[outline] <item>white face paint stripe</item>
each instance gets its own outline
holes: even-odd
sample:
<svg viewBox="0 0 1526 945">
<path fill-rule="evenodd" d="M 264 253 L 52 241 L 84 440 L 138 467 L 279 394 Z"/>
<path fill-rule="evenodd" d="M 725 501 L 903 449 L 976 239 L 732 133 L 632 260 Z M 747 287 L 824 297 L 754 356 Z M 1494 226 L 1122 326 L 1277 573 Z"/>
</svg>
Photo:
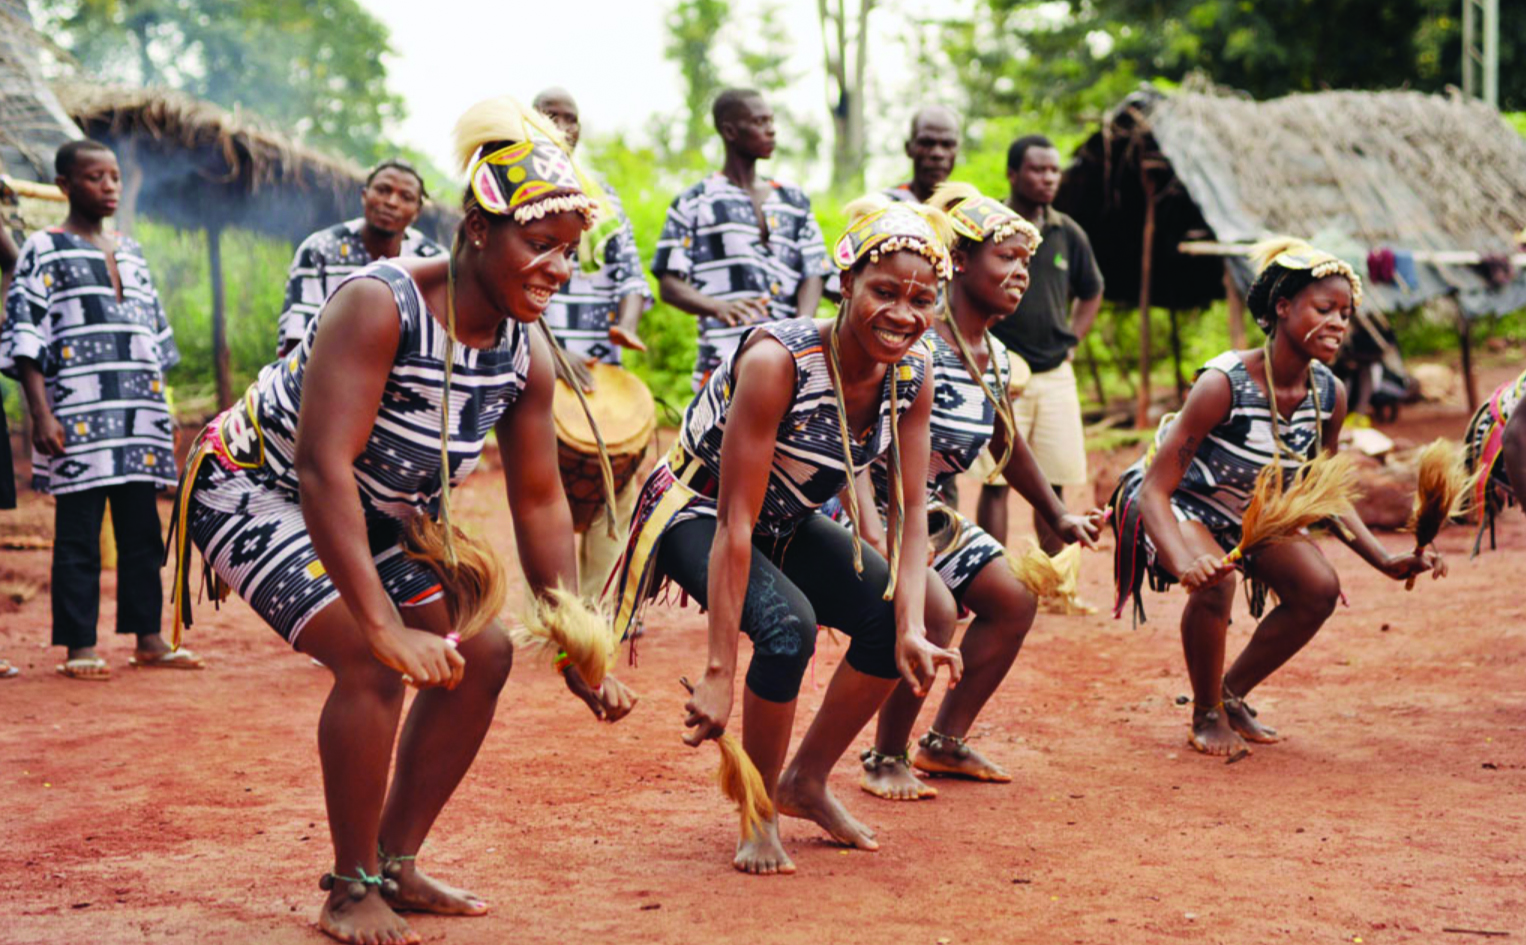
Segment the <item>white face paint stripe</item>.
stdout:
<svg viewBox="0 0 1526 945">
<path fill-rule="evenodd" d="M 547 251 L 535 257 L 519 271 L 524 272 L 528 272 L 538 267 L 546 260 L 552 256 L 560 252 L 565 252 L 567 248 L 574 245 L 569 243 L 559 243 Z"/>
</svg>

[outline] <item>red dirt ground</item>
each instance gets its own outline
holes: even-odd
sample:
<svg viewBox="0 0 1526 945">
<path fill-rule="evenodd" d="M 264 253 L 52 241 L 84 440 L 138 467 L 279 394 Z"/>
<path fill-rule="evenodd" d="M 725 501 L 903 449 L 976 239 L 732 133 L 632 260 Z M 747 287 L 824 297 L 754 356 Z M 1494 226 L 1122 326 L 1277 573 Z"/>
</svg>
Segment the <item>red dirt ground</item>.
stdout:
<svg viewBox="0 0 1526 945">
<path fill-rule="evenodd" d="M 488 897 L 495 909 L 486 919 L 414 918 L 427 942 L 1124 942 L 1479 942 L 1456 928 L 1526 934 L 1526 603 L 1521 583 L 1526 518 L 1512 510 L 1502 522 L 1500 550 L 1467 562 L 1468 528 L 1443 533 L 1454 574 L 1406 593 L 1327 541 L 1351 602 L 1294 662 L 1255 694 L 1263 715 L 1288 737 L 1229 767 L 1185 748 L 1187 711 L 1173 701 L 1187 690 L 1176 631 L 1182 593 L 1149 597 L 1150 622 L 1138 629 L 1106 617 L 1040 617 L 1017 666 L 973 733 L 1018 779 L 1006 787 L 941 782 L 937 801 L 892 805 L 859 792 L 852 756 L 839 763 L 833 787 L 858 815 L 878 827 L 883 849 L 874 854 L 838 850 L 808 823 L 787 821 L 784 838 L 800 870 L 796 877 L 746 878 L 728 866 L 737 822 L 711 781 L 717 752 L 682 746 L 680 675 L 701 670 L 705 627 L 697 611 L 652 610 L 636 668 L 620 672 L 644 697 L 633 716 L 613 727 L 597 726 L 543 666 L 517 665 L 482 754 L 424 850 L 425 866 Z M 218 615 L 206 606 L 189 642 L 211 661 L 205 673 L 155 674 L 128 669 L 126 641 L 103 638 L 117 678 L 102 686 L 54 676 L 46 590 L 1 619 L 0 648 L 25 674 L 0 684 L 0 788 L 4 798 L 1 942 L 316 942 L 317 877 L 330 863 L 313 733 L 328 674 L 291 652 L 236 599 Z M 490 522 L 505 553 L 513 546 L 497 473 L 481 473 L 464 492 L 462 517 Z M 1461 431 L 1465 410 L 1410 410 L 1396 432 L 1415 438 Z M 0 569 L 46 581 L 48 552 L 5 551 Z M 1098 604 L 1110 598 L 1108 560 L 1098 555 L 1085 561 L 1084 594 Z M 843 652 L 823 639 L 814 676 L 822 687 Z M 808 678 L 798 718 L 801 732 L 822 697 Z M 105 576 L 102 627 L 112 627 L 115 578 Z M 1231 629 L 1232 649 L 1245 642 L 1252 625 L 1242 612 Z M 46 517 L 44 502 L 28 494 L 26 515 Z"/>
</svg>

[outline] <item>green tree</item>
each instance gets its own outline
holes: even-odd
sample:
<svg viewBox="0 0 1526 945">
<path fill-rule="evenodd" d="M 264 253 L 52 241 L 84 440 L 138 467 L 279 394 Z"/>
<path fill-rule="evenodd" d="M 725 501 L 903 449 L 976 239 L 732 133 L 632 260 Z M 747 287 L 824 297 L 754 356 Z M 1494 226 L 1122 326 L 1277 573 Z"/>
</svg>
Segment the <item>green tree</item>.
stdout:
<svg viewBox="0 0 1526 945">
<path fill-rule="evenodd" d="M 88 70 L 108 80 L 172 87 L 229 108 L 243 108 L 275 122 L 306 143 L 368 163 L 390 151 L 384 134 L 404 116 L 403 100 L 389 89 L 383 56 L 390 51 L 388 30 L 355 0 L 45 0 L 37 5 L 42 26 Z"/>
<path fill-rule="evenodd" d="M 663 55 L 679 66 L 684 86 L 685 111 L 682 149 L 687 152 L 699 152 L 710 133 L 710 108 L 715 97 L 723 86 L 714 55 L 718 35 L 729 17 L 731 5 L 725 0 L 678 0 L 666 17 L 669 36 Z"/>
</svg>

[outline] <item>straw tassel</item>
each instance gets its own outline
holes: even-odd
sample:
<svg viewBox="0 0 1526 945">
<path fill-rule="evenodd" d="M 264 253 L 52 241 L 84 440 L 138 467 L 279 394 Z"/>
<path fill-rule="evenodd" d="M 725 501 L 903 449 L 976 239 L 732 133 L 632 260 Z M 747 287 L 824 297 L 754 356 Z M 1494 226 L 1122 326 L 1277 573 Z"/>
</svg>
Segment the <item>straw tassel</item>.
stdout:
<svg viewBox="0 0 1526 945">
<path fill-rule="evenodd" d="M 1433 542 L 1448 520 L 1458 512 L 1458 507 L 1466 495 L 1468 482 L 1461 452 L 1456 445 L 1444 438 L 1438 438 L 1423 450 L 1419 459 L 1417 489 L 1408 526 L 1415 536 L 1417 554 Z M 1417 576 L 1411 575 L 1406 582 L 1406 591 L 1413 588 Z"/>
<path fill-rule="evenodd" d="M 462 641 L 472 638 L 496 618 L 503 608 L 507 591 L 503 564 L 488 541 L 467 534 L 458 528 L 420 515 L 410 521 L 405 530 L 403 548 L 406 556 L 427 566 L 433 571 L 443 587 L 452 629 Z M 454 564 L 447 563 L 445 553 L 447 528 L 452 531 Z"/>
<path fill-rule="evenodd" d="M 1241 541 L 1223 559 L 1224 564 L 1237 563 L 1257 548 L 1294 539 L 1304 529 L 1325 520 L 1349 513 L 1359 493 L 1350 456 L 1321 453 L 1296 471 L 1292 485 L 1284 489 L 1280 464 L 1267 465 L 1258 474 L 1250 501 L 1243 515 Z"/>
<path fill-rule="evenodd" d="M 715 777 L 724 795 L 736 805 L 738 810 L 740 835 L 745 842 L 756 838 L 764 824 L 774 819 L 776 811 L 761 774 L 738 739 L 730 733 L 723 733 L 715 740 L 720 752 L 720 763 Z M 686 677 L 681 677 L 680 682 L 692 695 L 695 689 Z"/>
<path fill-rule="evenodd" d="M 575 594 L 560 586 L 533 598 L 523 616 L 523 625 L 510 633 L 517 650 L 531 654 L 545 654 L 572 665 L 591 689 L 598 690 L 615 656 L 616 647 L 608 615 L 587 605 Z"/>
</svg>

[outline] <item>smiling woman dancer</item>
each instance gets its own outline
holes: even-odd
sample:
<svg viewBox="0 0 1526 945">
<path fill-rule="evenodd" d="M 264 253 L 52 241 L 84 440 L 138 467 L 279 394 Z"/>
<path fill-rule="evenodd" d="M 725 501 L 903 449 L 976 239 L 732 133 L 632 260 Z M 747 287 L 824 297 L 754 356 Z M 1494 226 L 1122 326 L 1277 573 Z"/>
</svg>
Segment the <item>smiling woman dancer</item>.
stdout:
<svg viewBox="0 0 1526 945">
<path fill-rule="evenodd" d="M 1009 484 L 1033 506 L 1063 540 L 1094 547 L 1101 518 L 1068 514 L 1017 430 L 1007 392 L 1010 373 L 1006 349 L 992 341 L 988 328 L 1015 311 L 1028 285 L 1028 262 L 1042 237 L 1032 223 L 970 185 L 944 183 L 933 192 L 928 204 L 948 214 L 956 237 L 951 248 L 955 275 L 946 292 L 947 306 L 926 338 L 932 349 L 932 382 L 936 392 L 930 423 L 931 456 L 926 483 L 930 501 L 933 556 L 927 576 L 928 637 L 940 646 L 952 640 L 958 604 L 975 614 L 960 646 L 966 673 L 960 685 L 946 694 L 931 729 L 921 741 L 914 761 L 909 756 L 909 736 L 925 697 L 901 683 L 881 708 L 875 746 L 864 752 L 863 788 L 871 794 L 894 800 L 913 800 L 938 794 L 914 775 L 912 768 L 988 781 L 1011 781 L 1006 771 L 966 744 L 965 737 L 979 712 L 1010 670 L 1036 614 L 1036 600 L 1008 566 L 987 567 L 1003 561 L 1004 547 L 976 525 L 936 499 L 938 489 L 957 474 L 966 472 L 988 442 Z M 870 469 L 875 507 L 883 509 L 888 505 L 889 479 L 883 458 Z M 878 514 L 864 516 L 864 536 L 880 546 Z"/>
<path fill-rule="evenodd" d="M 570 514 L 558 473 L 552 413 L 552 356 L 539 333 L 527 330 L 569 272 L 571 254 L 597 206 L 560 144 L 511 99 L 494 99 L 472 107 L 456 126 L 457 148 L 471 172 L 462 221 L 448 258 L 377 261 L 338 287 L 290 356 L 265 368 L 242 402 L 211 423 L 198 449 L 213 459 L 186 473 L 191 494 L 181 497 L 188 533 L 217 573 L 297 649 L 331 669 L 335 682 L 320 719 L 318 738 L 335 859 L 318 925 L 339 941 L 391 944 L 420 941 L 394 909 L 480 916 L 487 903 L 422 873 L 413 859 L 485 738 L 512 661 L 512 645 L 496 622 L 456 646 L 445 594 L 433 569 L 403 553 L 399 541 L 410 521 L 438 514 L 448 529 L 448 489 L 442 489 L 442 451 L 447 450 L 452 485 L 477 464 L 489 430 L 496 430 L 522 564 L 531 592 L 578 586 Z M 600 717 L 614 720 L 630 710 L 630 694 L 610 678 L 594 693 L 569 668 L 567 683 Z M 388 771 L 407 679 L 421 689 L 403 728 L 390 787 Z M 442 393 L 449 389 L 448 444 L 442 442 Z"/>
<path fill-rule="evenodd" d="M 1241 520 L 1260 469 L 1278 463 L 1287 482 L 1299 465 L 1322 450 L 1334 453 L 1347 408 L 1345 389 L 1325 364 L 1335 358 L 1361 295 L 1361 281 L 1347 263 L 1299 241 L 1282 239 L 1263 243 L 1258 254 L 1259 274 L 1248 292 L 1248 307 L 1268 338 L 1260 350 L 1228 351 L 1210 360 L 1200 372 L 1180 413 L 1164 419 L 1148 455 L 1124 472 L 1114 494 L 1116 615 L 1134 595 L 1137 615 L 1142 616 L 1141 593 L 1146 574 L 1156 591 L 1180 581 L 1189 594 L 1180 630 L 1195 700 L 1189 745 L 1206 754 L 1229 755 L 1248 750 L 1246 742 L 1274 743 L 1275 731 L 1262 725 L 1244 698 L 1302 649 L 1331 615 L 1340 597 L 1339 576 L 1315 544 L 1306 538 L 1264 548 L 1247 556 L 1248 591 L 1252 616 L 1261 617 L 1268 588 L 1278 599 L 1227 673 L 1223 671 L 1226 632 L 1235 590 L 1234 566 L 1222 563 L 1241 538 Z M 1340 517 L 1342 540 L 1373 567 L 1398 581 L 1440 565 L 1434 552 L 1389 554 L 1352 511 Z"/>
<path fill-rule="evenodd" d="M 793 319 L 762 323 L 745 336 L 735 354 L 713 373 L 687 410 L 678 443 L 646 482 L 617 586 L 620 603 L 617 626 L 628 627 L 653 585 L 672 579 L 708 610 L 709 652 L 705 671 L 686 707 L 689 745 L 722 735 L 731 716 L 739 630 L 754 641 L 744 695 L 743 743 L 782 813 L 815 821 L 843 845 L 876 850 L 873 832 L 850 815 L 826 788 L 830 770 L 901 676 L 924 692 L 941 664 L 958 680 L 959 655 L 928 643 L 922 623 L 926 545 L 925 479 L 932 394 L 927 350 L 920 340 L 936 311 L 939 288 L 950 274 L 942 213 L 870 197 L 845 208 L 852 222 L 833 253 L 842 275 L 844 302 L 835 321 Z M 848 483 L 851 475 L 888 450 L 893 497 L 906 479 L 904 516 L 892 515 L 889 559 L 862 547 L 848 529 L 815 511 Z M 784 766 L 800 683 L 814 651 L 818 622 L 847 633 L 852 641 L 788 770 Z M 733 866 L 749 873 L 794 872 L 773 820 L 737 848 Z"/>
</svg>

